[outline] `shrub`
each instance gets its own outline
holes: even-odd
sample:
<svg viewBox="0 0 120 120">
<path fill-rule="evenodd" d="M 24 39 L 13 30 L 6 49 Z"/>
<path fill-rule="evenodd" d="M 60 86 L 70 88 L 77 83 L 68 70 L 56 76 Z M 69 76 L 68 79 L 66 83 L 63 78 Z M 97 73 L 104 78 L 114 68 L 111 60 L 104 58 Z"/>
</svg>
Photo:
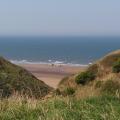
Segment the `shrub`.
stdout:
<svg viewBox="0 0 120 120">
<path fill-rule="evenodd" d="M 75 79 L 76 83 L 78 84 L 82 84 L 83 85 L 90 81 L 94 80 L 95 78 L 95 74 L 91 72 L 87 71 L 85 72 L 83 72 L 78 75 Z"/>
<path fill-rule="evenodd" d="M 54 92 L 55 95 L 61 95 L 61 91 L 57 88 Z"/>
<path fill-rule="evenodd" d="M 70 87 L 69 87 L 65 89 L 63 94 L 68 95 L 73 95 L 75 93 L 75 89 Z"/>
<path fill-rule="evenodd" d="M 116 61 L 113 65 L 112 69 L 114 73 L 119 73 L 120 71 L 120 59 Z"/>
<path fill-rule="evenodd" d="M 120 92 L 120 83 L 117 81 L 109 80 L 105 82 L 101 89 L 102 91 L 103 92 L 108 94 L 115 95 L 117 91 L 119 94 Z"/>
</svg>

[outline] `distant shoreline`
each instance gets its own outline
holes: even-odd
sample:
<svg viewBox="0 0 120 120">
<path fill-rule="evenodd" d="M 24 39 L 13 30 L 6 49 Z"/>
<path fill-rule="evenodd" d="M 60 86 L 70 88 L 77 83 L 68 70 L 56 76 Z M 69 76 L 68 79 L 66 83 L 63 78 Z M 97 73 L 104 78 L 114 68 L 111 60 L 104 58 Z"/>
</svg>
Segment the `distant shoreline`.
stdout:
<svg viewBox="0 0 120 120">
<path fill-rule="evenodd" d="M 95 37 L 89 37 L 91 36 L 83 37 L 71 37 L 67 36 L 69 37 L 44 37 L 10 37 L 4 38 L 4 37 L 0 39 L 0 55 L 16 64 L 23 63 L 28 64 L 26 63 L 33 64 L 41 63 L 43 64 L 52 63 L 56 64 L 57 63 L 64 64 L 68 64 L 72 66 L 85 66 L 92 62 L 96 61 L 103 56 L 111 52 L 120 48 L 120 37 L 99 37 L 101 36 Z M 106 46 L 107 44 L 107 48 Z"/>
<path fill-rule="evenodd" d="M 35 64 L 39 65 L 37 64 L 42 65 L 50 65 L 63 66 L 71 66 L 82 67 L 86 67 L 90 64 L 92 63 L 87 64 L 83 64 L 73 63 L 66 63 L 63 61 L 54 61 L 54 62 L 50 60 L 47 61 L 49 62 L 41 62 L 43 61 L 36 62 L 24 60 L 18 60 L 20 61 L 16 60 L 10 60 L 11 62 L 15 64 L 21 65 L 24 64 L 22 65 L 27 64 L 37 65 Z"/>
<path fill-rule="evenodd" d="M 43 81 L 50 86 L 54 88 L 57 88 L 57 86 L 61 80 L 62 79 L 67 76 L 69 76 L 77 73 L 86 68 L 85 66 L 72 66 L 65 64 L 67 65 L 57 64 L 52 65 L 54 64 L 17 64 L 20 66 L 26 69 L 34 75 L 39 79 Z"/>
</svg>

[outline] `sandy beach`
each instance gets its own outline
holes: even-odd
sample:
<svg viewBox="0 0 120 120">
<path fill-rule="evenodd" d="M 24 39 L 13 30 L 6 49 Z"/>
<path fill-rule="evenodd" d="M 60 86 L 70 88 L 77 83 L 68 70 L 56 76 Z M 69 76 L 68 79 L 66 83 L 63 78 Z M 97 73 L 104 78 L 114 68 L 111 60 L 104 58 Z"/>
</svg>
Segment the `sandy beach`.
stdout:
<svg viewBox="0 0 120 120">
<path fill-rule="evenodd" d="M 86 68 L 84 67 L 77 66 L 63 65 L 58 65 L 42 64 L 20 64 L 20 66 L 21 66 L 29 71 L 39 79 L 43 81 L 50 86 L 54 88 L 57 88 L 58 83 L 59 85 L 60 80 L 66 76 L 69 76 L 77 73 Z"/>
</svg>

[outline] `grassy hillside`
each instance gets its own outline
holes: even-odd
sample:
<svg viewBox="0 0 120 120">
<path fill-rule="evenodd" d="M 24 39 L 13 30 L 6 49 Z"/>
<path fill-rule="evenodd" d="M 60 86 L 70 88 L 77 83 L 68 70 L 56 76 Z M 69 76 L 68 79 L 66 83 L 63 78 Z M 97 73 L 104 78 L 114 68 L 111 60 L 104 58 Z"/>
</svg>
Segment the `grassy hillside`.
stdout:
<svg viewBox="0 0 120 120">
<path fill-rule="evenodd" d="M 17 98 L 14 96 L 6 100 L 1 100 L 0 103 L 0 119 L 3 120 L 119 120 L 120 118 L 120 108 L 119 103 L 120 105 L 120 99 L 115 97 L 105 96 L 91 98 L 80 100 L 75 99 L 71 97 L 66 97 L 64 98 L 60 97 L 56 97 L 45 101 L 41 101 L 32 99 L 27 99 L 27 100 L 21 97 L 17 97 Z"/>
<path fill-rule="evenodd" d="M 22 68 L 12 64 L 4 59 L 0 57 L 0 88 L 2 88 L 4 94 L 11 97 L 0 99 L 0 120 L 119 120 L 120 118 L 120 51 L 115 52 L 111 53 L 87 68 L 87 69 L 76 75 L 64 78 L 59 84 L 59 88 L 55 91 L 55 95 L 49 98 L 45 97 L 44 99 L 40 100 L 34 98 L 41 97 L 42 92 L 42 96 L 46 95 L 51 89 L 41 81 L 38 80 L 32 75 Z M 25 93 L 22 95 L 12 95 L 13 91 L 17 91 L 20 93 Z M 29 96 L 34 95 L 33 99 L 24 97 L 24 94 L 28 94 Z"/>
<path fill-rule="evenodd" d="M 66 89 L 67 87 L 67 92 L 69 95 L 70 89 L 74 89 L 74 95 L 81 98 L 93 96 L 98 96 L 102 94 L 110 94 L 119 96 L 120 94 L 120 50 L 117 51 L 113 52 L 107 55 L 87 68 L 86 70 L 78 74 L 71 77 L 66 78 L 61 81 L 58 88 L 60 93 L 64 94 L 66 93 Z M 68 90 L 69 88 L 69 92 Z"/>
<path fill-rule="evenodd" d="M 30 73 L 24 69 L 18 66 L 13 64 L 1 57 L 0 58 L 0 96 L 3 97 L 8 97 L 17 92 L 18 94 L 27 95 L 29 97 L 41 98 L 42 97 L 49 93 L 51 90 L 52 89 L 43 82 L 39 80 Z"/>
</svg>

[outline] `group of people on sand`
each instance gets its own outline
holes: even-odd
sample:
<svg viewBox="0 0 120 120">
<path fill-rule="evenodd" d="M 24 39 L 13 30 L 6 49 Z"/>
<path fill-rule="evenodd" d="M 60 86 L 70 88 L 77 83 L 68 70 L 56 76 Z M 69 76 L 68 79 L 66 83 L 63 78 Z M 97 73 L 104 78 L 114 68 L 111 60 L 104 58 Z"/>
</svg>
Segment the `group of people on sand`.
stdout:
<svg viewBox="0 0 120 120">
<path fill-rule="evenodd" d="M 57 65 L 57 66 L 62 67 L 62 65 L 60 64 L 56 64 L 52 63 L 51 66 L 53 67 Z"/>
</svg>

